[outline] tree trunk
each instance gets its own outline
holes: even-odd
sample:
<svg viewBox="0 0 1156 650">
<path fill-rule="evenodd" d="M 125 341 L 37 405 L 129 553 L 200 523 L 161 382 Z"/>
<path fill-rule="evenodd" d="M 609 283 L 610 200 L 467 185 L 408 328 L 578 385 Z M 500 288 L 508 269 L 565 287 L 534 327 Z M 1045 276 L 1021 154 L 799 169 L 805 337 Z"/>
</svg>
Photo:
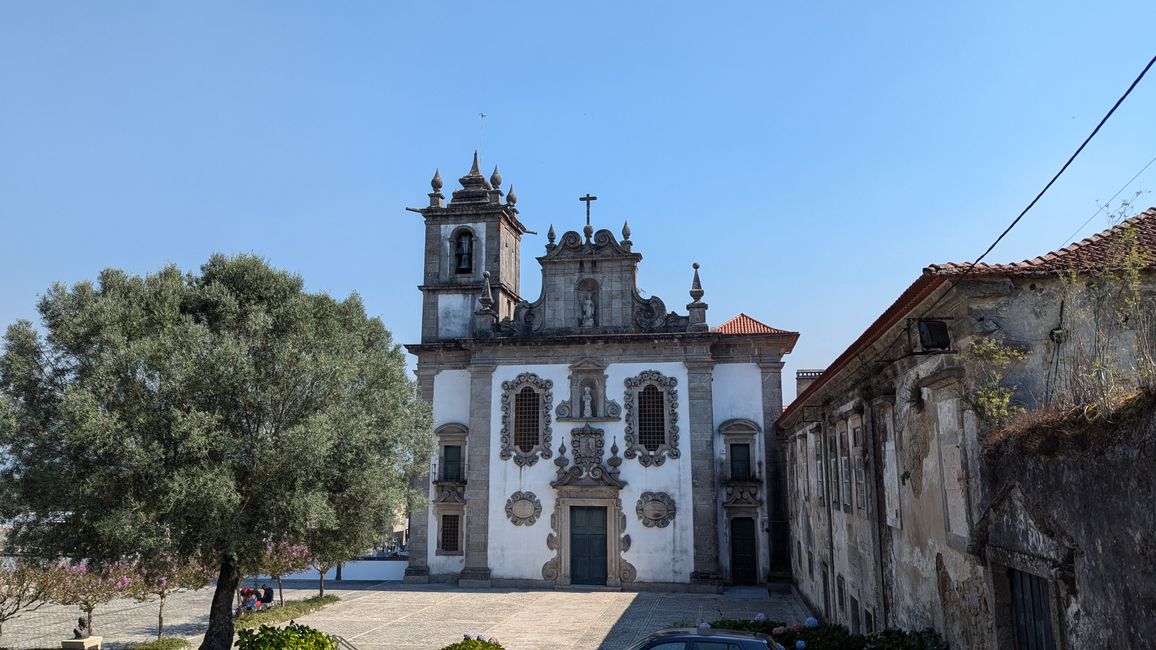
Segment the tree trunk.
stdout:
<svg viewBox="0 0 1156 650">
<path fill-rule="evenodd" d="M 211 606 L 208 628 L 199 650 L 231 650 L 234 632 L 232 602 L 233 597 L 241 577 L 235 558 L 228 555 L 222 555 L 220 572 L 215 589 Z"/>
<path fill-rule="evenodd" d="M 84 612 L 86 616 L 86 624 L 87 632 L 88 636 L 93 636 L 94 631 L 92 625 L 92 616 L 95 605 L 91 606 L 84 607 Z"/>
<path fill-rule="evenodd" d="M 319 598 L 324 598 L 325 574 L 329 567 L 320 566 L 322 567 L 318 567 L 319 573 Z"/>
<path fill-rule="evenodd" d="M 284 607 L 284 604 L 282 578 L 279 576 L 275 578 L 277 586 L 279 595 L 280 606 Z"/>
<path fill-rule="evenodd" d="M 158 634 L 157 638 L 159 642 L 163 635 L 164 617 L 163 619 L 165 600 L 166 597 L 164 592 L 160 593 L 158 616 Z"/>
</svg>

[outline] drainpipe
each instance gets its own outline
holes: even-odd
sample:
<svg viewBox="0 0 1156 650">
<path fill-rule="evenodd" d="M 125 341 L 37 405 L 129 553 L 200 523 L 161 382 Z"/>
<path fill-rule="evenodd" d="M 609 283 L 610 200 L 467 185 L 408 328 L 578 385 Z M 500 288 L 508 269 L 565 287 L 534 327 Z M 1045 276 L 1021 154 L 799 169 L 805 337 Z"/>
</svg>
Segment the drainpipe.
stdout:
<svg viewBox="0 0 1156 650">
<path fill-rule="evenodd" d="M 865 460 L 870 460 L 871 486 L 874 508 L 875 524 L 872 528 L 873 545 L 875 550 L 876 560 L 875 581 L 877 609 L 875 619 L 876 630 L 890 627 L 889 594 L 884 594 L 885 586 L 883 578 L 884 563 L 882 543 L 883 536 L 887 534 L 885 503 L 879 498 L 882 493 L 881 487 L 882 477 L 881 467 L 882 451 L 881 442 L 875 428 L 875 414 L 871 400 L 861 398 L 864 406 L 865 427 L 871 456 Z"/>
</svg>

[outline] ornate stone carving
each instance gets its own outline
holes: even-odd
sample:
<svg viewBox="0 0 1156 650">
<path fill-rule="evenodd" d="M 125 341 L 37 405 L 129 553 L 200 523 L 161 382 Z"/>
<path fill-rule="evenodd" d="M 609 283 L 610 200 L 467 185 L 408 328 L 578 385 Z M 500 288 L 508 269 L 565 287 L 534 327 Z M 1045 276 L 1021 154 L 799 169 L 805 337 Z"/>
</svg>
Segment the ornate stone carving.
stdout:
<svg viewBox="0 0 1156 650">
<path fill-rule="evenodd" d="M 618 403 L 607 398 L 606 384 L 607 378 L 605 373 L 606 365 L 590 358 L 586 358 L 570 366 L 570 398 L 560 402 L 556 412 L 558 420 L 607 421 L 615 421 L 621 417 L 621 408 Z"/>
<path fill-rule="evenodd" d="M 501 459 L 508 460 L 512 458 L 519 467 L 531 466 L 537 462 L 538 458 L 550 458 L 552 454 L 550 446 L 552 441 L 551 414 L 553 403 L 552 381 L 540 377 L 533 373 L 521 373 L 514 380 L 502 382 L 502 393 L 500 406 L 502 427 L 500 433 Z M 538 444 L 529 450 L 522 450 L 513 443 L 514 409 L 515 396 L 527 386 L 537 393 L 541 402 L 539 428 L 540 434 Z"/>
<path fill-rule="evenodd" d="M 602 429 L 585 426 L 580 428 L 573 429 L 571 433 L 571 444 L 575 465 L 588 469 L 596 465 L 601 465 L 604 448 L 604 433 Z"/>
<path fill-rule="evenodd" d="M 624 401 L 626 413 L 624 435 L 625 450 L 623 454 L 626 459 L 637 458 L 642 466 L 661 466 L 667 457 L 680 458 L 679 443 L 677 378 L 666 376 L 657 371 L 645 370 L 637 376 L 626 379 Z M 638 393 L 651 384 L 664 393 L 665 440 L 656 450 L 649 450 L 638 441 L 636 403 Z"/>
<path fill-rule="evenodd" d="M 542 513 L 542 506 L 540 501 L 533 492 L 527 492 L 517 491 L 510 496 L 505 505 L 505 511 L 508 518 L 515 526 L 532 526 Z"/>
<path fill-rule="evenodd" d="M 753 482 L 731 482 L 725 485 L 725 495 L 723 505 L 728 508 L 737 507 L 756 507 L 762 504 L 759 494 L 759 482 L 751 481 Z"/>
<path fill-rule="evenodd" d="M 643 525 L 647 527 L 666 528 L 673 520 L 676 513 L 675 501 L 665 492 L 644 492 L 636 503 L 636 514 Z"/>
<path fill-rule="evenodd" d="M 454 504 L 456 505 L 465 504 L 464 493 L 465 489 L 465 485 L 461 483 L 440 483 L 436 485 L 436 494 L 434 503 L 437 505 Z"/>
</svg>

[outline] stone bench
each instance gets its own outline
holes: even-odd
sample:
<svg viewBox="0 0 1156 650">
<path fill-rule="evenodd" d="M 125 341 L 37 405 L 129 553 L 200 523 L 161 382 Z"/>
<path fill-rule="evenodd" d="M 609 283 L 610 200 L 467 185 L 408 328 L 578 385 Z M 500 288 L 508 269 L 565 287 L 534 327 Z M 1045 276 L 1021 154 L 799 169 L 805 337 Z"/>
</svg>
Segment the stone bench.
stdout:
<svg viewBox="0 0 1156 650">
<path fill-rule="evenodd" d="M 101 650 L 102 644 L 102 636 L 91 636 L 83 639 L 70 639 L 61 641 L 61 646 L 63 650 Z"/>
</svg>

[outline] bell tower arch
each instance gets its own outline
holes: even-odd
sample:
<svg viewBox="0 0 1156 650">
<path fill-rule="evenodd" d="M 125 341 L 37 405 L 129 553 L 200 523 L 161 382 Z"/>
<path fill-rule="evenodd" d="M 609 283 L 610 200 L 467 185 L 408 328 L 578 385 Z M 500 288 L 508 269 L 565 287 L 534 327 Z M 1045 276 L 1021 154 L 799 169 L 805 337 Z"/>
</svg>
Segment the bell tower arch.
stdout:
<svg viewBox="0 0 1156 650">
<path fill-rule="evenodd" d="M 434 171 L 428 207 L 406 209 L 423 215 L 426 225 L 423 284 L 419 288 L 423 293 L 422 343 L 474 337 L 480 298 L 484 293 L 497 320 L 513 316 L 515 306 L 520 302 L 520 247 L 522 235 L 528 231 L 518 218 L 517 197 L 512 185 L 507 193 L 501 190 L 502 178 L 496 166 L 488 180 L 481 174 L 476 150 L 471 168 L 459 181 L 461 188 L 453 191 L 447 205 L 443 192 L 443 182 L 439 171 Z"/>
</svg>

